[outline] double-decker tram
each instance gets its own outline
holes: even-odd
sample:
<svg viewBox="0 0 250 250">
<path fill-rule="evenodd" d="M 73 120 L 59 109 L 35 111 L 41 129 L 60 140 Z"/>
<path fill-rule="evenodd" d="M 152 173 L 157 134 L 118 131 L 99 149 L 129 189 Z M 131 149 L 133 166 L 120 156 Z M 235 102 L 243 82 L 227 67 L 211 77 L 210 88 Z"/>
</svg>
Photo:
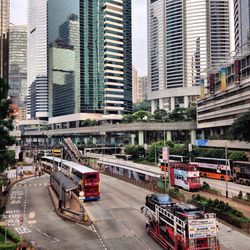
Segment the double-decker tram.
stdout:
<svg viewBox="0 0 250 250">
<path fill-rule="evenodd" d="M 237 183 L 250 186 L 250 162 L 240 161 L 234 161 L 233 164 L 233 181 Z"/>
<path fill-rule="evenodd" d="M 200 172 L 200 176 L 203 177 L 211 178 L 221 180 L 226 180 L 230 181 L 231 179 L 231 161 L 227 159 L 214 158 L 196 157 L 195 159 L 192 163 L 197 165 Z"/>
<path fill-rule="evenodd" d="M 186 190 L 191 191 L 195 191 L 200 189 L 200 174 L 198 168 L 197 170 L 197 165 L 193 164 L 184 163 L 176 162 L 171 162 L 169 163 L 170 167 L 170 178 L 171 186 L 177 186 Z"/>
<path fill-rule="evenodd" d="M 61 158 L 48 156 L 46 156 L 41 159 L 41 167 L 49 169 L 50 174 L 53 171 L 61 170 L 62 173 L 69 178 L 77 185 L 78 185 L 78 192 L 82 191 L 84 192 L 85 200 L 87 201 L 92 200 L 96 200 L 100 199 L 100 179 L 99 172 L 97 171 L 77 163 L 65 160 L 61 160 Z"/>
<path fill-rule="evenodd" d="M 189 162 L 189 158 L 187 156 L 177 155 L 169 155 L 169 162 L 174 162 L 187 163 Z M 167 163 L 168 162 L 164 162 L 163 159 L 160 159 L 159 162 L 159 168 L 160 166 L 161 170 L 165 170 L 166 167 L 166 171 L 168 170 Z"/>
</svg>

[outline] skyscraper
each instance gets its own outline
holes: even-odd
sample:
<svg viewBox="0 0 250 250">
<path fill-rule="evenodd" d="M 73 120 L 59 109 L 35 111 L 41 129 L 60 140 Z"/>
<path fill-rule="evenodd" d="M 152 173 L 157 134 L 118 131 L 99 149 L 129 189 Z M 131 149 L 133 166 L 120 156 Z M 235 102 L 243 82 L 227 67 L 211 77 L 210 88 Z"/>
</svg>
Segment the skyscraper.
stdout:
<svg viewBox="0 0 250 250">
<path fill-rule="evenodd" d="M 19 117 L 24 119 L 26 115 L 27 93 L 27 25 L 10 25 L 9 51 L 9 84 L 10 88 L 9 91 L 9 95 L 12 99 L 14 103 L 16 103 L 19 108 Z"/>
<path fill-rule="evenodd" d="M 47 120 L 49 113 L 48 83 L 47 68 L 47 4 L 47 0 L 28 0 L 28 72 L 28 91 L 29 89 L 27 104 L 27 117 Z"/>
<path fill-rule="evenodd" d="M 1 45 L 0 52 L 0 77 L 6 79 L 4 80 L 8 80 L 9 65 L 8 64 L 9 57 L 8 53 L 9 47 L 9 0 L 0 0 L 0 41 Z"/>
<path fill-rule="evenodd" d="M 250 0 L 234 0 L 234 18 L 235 38 L 235 49 L 241 51 L 249 50 L 250 46 Z"/>
<path fill-rule="evenodd" d="M 168 110 L 173 110 L 178 107 L 188 107 L 190 103 L 194 101 L 199 94 L 199 84 L 201 79 L 206 77 L 206 71 L 227 59 L 230 51 L 229 24 L 229 0 L 194 0 L 190 1 L 182 0 L 148 0 L 148 57 L 149 79 L 149 90 L 148 99 L 151 100 L 151 108 L 153 112 L 157 108 Z"/>
<path fill-rule="evenodd" d="M 52 105 L 51 116 L 59 116 L 68 114 L 83 113 L 115 114 L 119 115 L 128 112 L 132 110 L 132 82 L 131 37 L 131 1 L 111 0 L 96 0 L 90 1 L 76 0 L 48 0 L 48 27 L 49 61 L 50 102 Z"/>
</svg>

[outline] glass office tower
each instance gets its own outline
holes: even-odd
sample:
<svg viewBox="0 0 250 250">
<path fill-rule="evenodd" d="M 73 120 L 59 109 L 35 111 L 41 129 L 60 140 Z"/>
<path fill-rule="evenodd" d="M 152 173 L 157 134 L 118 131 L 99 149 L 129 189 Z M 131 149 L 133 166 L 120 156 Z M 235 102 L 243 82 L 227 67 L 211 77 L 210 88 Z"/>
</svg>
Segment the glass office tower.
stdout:
<svg viewBox="0 0 250 250">
<path fill-rule="evenodd" d="M 85 0 L 48 0 L 48 27 L 49 61 L 50 101 L 52 105 L 50 112 L 50 116 L 58 116 L 77 113 L 122 114 L 132 110 L 132 87 L 131 32 L 131 1 L 103 0 L 83 1 Z"/>
</svg>

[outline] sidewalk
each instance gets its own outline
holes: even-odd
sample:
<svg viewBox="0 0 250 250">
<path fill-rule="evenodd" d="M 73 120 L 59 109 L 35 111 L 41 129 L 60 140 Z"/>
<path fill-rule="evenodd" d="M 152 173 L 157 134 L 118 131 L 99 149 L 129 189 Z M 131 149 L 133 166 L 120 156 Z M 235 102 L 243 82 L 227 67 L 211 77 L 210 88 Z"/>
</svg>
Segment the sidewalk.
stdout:
<svg viewBox="0 0 250 250">
<path fill-rule="evenodd" d="M 199 191 L 199 193 L 195 192 L 194 193 L 182 190 L 180 190 L 185 196 L 186 199 L 192 199 L 192 195 L 196 195 L 198 194 L 206 198 L 209 198 L 213 200 L 218 199 L 223 201 L 227 203 L 231 206 L 235 208 L 241 212 L 243 213 L 243 215 L 249 218 L 250 218 L 250 206 L 249 206 L 245 204 L 240 203 L 231 199 L 232 198 L 227 198 L 224 196 L 217 195 L 210 193 L 202 191 Z"/>
<path fill-rule="evenodd" d="M 233 200 L 231 198 L 227 198 L 223 196 L 220 196 L 209 193 L 203 191 L 199 191 L 200 195 L 206 197 L 204 198 L 218 199 L 228 203 L 231 206 L 242 212 L 246 217 L 250 218 L 250 206 Z"/>
</svg>

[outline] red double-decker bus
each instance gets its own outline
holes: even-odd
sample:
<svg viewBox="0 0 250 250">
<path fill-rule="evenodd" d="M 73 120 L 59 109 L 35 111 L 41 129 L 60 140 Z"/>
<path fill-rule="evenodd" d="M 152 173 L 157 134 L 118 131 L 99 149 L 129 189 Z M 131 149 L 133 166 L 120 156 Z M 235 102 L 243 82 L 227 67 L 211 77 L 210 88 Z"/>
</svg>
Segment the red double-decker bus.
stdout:
<svg viewBox="0 0 250 250">
<path fill-rule="evenodd" d="M 186 190 L 191 191 L 195 191 L 200 189 L 200 175 L 199 170 L 198 170 L 196 165 L 192 164 L 176 162 L 170 162 L 170 178 L 171 186 L 177 186 Z"/>
<path fill-rule="evenodd" d="M 68 177 L 77 185 L 78 185 L 78 192 L 83 191 L 85 197 L 85 201 L 96 200 L 100 199 L 100 179 L 99 172 L 95 170 L 74 162 L 65 160 L 63 158 L 62 165 L 61 162 L 61 158 L 49 156 L 44 156 L 41 160 L 41 164 L 42 168 L 49 170 L 48 173 L 55 171 L 61 170 L 62 173 Z"/>
</svg>

